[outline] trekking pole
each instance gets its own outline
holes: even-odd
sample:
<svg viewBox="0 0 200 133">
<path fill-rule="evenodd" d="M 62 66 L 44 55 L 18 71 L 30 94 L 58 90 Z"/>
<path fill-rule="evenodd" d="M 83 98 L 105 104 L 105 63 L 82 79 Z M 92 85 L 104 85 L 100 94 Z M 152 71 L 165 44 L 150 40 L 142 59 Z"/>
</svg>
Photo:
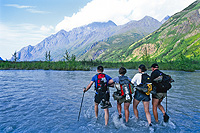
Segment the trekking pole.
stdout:
<svg viewBox="0 0 200 133">
<path fill-rule="evenodd" d="M 79 113 L 78 120 L 79 121 L 81 111 L 83 100 L 85 91 L 84 93 L 83 91 L 83 94 L 81 104 Z"/>
<path fill-rule="evenodd" d="M 166 114 L 167 112 L 167 93 L 166 95 Z"/>
</svg>

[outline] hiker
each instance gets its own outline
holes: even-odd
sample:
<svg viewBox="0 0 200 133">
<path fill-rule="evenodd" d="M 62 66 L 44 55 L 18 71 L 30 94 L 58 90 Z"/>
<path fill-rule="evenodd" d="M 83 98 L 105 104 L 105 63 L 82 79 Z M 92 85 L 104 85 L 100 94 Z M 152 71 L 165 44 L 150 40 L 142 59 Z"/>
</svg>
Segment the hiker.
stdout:
<svg viewBox="0 0 200 133">
<path fill-rule="evenodd" d="M 147 95 L 145 90 L 145 92 L 141 89 L 140 88 L 142 87 L 140 87 L 144 82 L 148 82 L 144 80 L 148 80 L 149 83 L 150 81 L 150 76 L 146 73 L 144 72 L 147 70 L 145 66 L 146 65 L 141 64 L 138 69 L 139 73 L 138 73 L 133 77 L 131 81 L 132 83 L 132 84 L 136 85 L 136 89 L 133 102 L 133 108 L 135 116 L 138 120 L 139 116 L 137 107 L 141 100 L 143 102 L 144 108 L 144 109 L 148 123 L 149 126 L 152 126 L 151 121 L 151 116 L 149 110 L 150 95 Z"/>
<path fill-rule="evenodd" d="M 115 83 L 115 88 L 116 86 L 117 91 L 113 93 L 114 100 L 117 100 L 117 109 L 119 114 L 119 118 L 122 118 L 122 114 L 121 113 L 122 109 L 121 104 L 124 103 L 125 119 L 127 123 L 129 119 L 129 107 L 132 100 L 132 96 L 131 85 L 130 86 L 131 82 L 131 79 L 129 77 L 125 76 L 126 72 L 127 72 L 125 68 L 123 67 L 122 66 L 119 70 L 119 72 L 120 76 L 114 78 L 109 81 L 109 84 Z"/>
<path fill-rule="evenodd" d="M 154 94 L 152 94 L 152 98 L 153 112 L 154 117 L 156 122 L 158 122 L 158 117 L 157 108 L 159 108 L 163 114 L 164 120 L 164 122 L 167 122 L 169 118 L 169 117 L 166 113 L 163 106 L 161 104 L 162 100 L 166 97 L 167 93 L 167 90 L 162 89 L 159 83 L 155 82 L 155 79 L 159 77 L 162 73 L 159 69 L 159 68 L 158 64 L 155 63 L 151 65 L 152 72 L 151 75 L 151 80 L 154 87 L 155 85 L 156 89 L 156 93 Z"/>
<path fill-rule="evenodd" d="M 94 82 L 95 84 L 95 90 L 96 90 L 94 102 L 95 102 L 95 115 L 97 119 L 98 115 L 98 106 L 101 102 L 102 107 L 100 108 L 104 109 L 105 114 L 104 118 L 105 116 L 105 125 L 109 124 L 108 123 L 109 117 L 109 113 L 108 108 L 112 107 L 111 103 L 109 101 L 109 97 L 110 99 L 108 84 L 109 80 L 113 79 L 109 76 L 103 73 L 104 69 L 103 66 L 99 66 L 97 67 L 97 71 L 98 73 L 94 76 L 92 77 L 91 81 L 87 87 L 83 90 L 85 92 L 89 90 L 93 84 Z"/>
</svg>

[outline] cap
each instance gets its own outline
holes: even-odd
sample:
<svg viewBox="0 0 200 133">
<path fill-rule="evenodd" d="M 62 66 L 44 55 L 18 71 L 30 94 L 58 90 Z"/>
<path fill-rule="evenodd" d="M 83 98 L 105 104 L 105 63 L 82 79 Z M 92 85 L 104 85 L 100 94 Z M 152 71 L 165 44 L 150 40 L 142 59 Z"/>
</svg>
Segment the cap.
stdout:
<svg viewBox="0 0 200 133">
<path fill-rule="evenodd" d="M 155 63 L 150 66 L 154 68 L 159 68 L 158 64 L 156 63 Z"/>
<path fill-rule="evenodd" d="M 147 71 L 146 67 L 144 67 L 146 66 L 142 64 L 137 68 L 140 68 L 142 72 L 143 72 Z"/>
</svg>

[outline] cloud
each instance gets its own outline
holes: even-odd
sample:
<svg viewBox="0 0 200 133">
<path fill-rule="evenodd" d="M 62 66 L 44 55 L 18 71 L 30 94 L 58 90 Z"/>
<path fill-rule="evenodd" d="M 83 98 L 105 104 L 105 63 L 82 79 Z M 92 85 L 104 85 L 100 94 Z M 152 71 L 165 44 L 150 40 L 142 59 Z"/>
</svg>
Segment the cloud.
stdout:
<svg viewBox="0 0 200 133">
<path fill-rule="evenodd" d="M 15 4 L 6 4 L 5 6 L 19 8 L 19 9 L 26 8 L 35 8 L 32 6 L 27 6 Z"/>
<path fill-rule="evenodd" d="M 25 10 L 31 13 L 42 14 L 46 14 L 51 13 L 46 11 L 37 10 L 35 6 L 29 6 L 14 4 L 6 4 L 5 6 L 18 8 L 19 9 L 27 9 Z"/>
<path fill-rule="evenodd" d="M 142 19 L 145 15 L 151 16 L 160 21 L 165 17 L 165 16 L 170 15 L 170 16 L 183 9 L 196 0 L 189 0 L 185 1 L 179 0 L 174 1 L 174 0 L 140 0 L 141 1 L 135 0 L 94 0 L 90 2 L 86 5 L 86 6 L 80 9 L 79 12 L 73 14 L 71 17 L 67 16 L 64 17 L 64 20 L 57 24 L 56 28 L 56 32 L 62 29 L 64 29 L 68 31 L 76 27 L 82 26 L 93 22 L 106 22 L 110 20 L 114 21 L 117 25 L 121 25 L 126 23 L 130 21 L 131 20 L 137 20 Z"/>
<path fill-rule="evenodd" d="M 37 10 L 35 9 L 28 9 L 26 10 L 32 13 L 43 14 L 47 14 L 51 12 Z"/>
<path fill-rule="evenodd" d="M 54 30 L 54 27 L 52 26 L 48 26 L 42 25 L 40 29 L 42 31 L 46 32 L 50 32 Z"/>
<path fill-rule="evenodd" d="M 21 24 L 8 25 L 2 24 L 0 21 L 0 57 L 9 59 L 11 58 L 11 54 L 19 50 L 24 47 L 29 45 L 33 45 L 34 46 L 40 42 L 45 38 L 49 36 L 54 33 L 54 29 L 53 26 L 50 26 L 44 25 L 40 27 L 33 24 L 27 24 L 29 23 Z"/>
</svg>

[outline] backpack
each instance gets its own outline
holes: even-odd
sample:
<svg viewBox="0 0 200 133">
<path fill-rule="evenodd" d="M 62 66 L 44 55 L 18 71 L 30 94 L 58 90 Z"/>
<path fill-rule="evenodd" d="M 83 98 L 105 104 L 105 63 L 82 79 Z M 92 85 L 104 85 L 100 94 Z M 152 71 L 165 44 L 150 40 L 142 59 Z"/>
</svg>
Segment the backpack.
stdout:
<svg viewBox="0 0 200 133">
<path fill-rule="evenodd" d="M 95 87 L 96 91 L 99 91 L 106 92 L 108 88 L 107 83 L 107 81 L 105 75 L 106 74 L 100 73 L 98 74 L 97 75 L 97 86 Z"/>
<path fill-rule="evenodd" d="M 152 90 L 152 85 L 150 76 L 146 73 L 145 73 L 143 74 L 142 75 L 142 79 L 141 84 L 137 86 L 137 90 L 144 92 L 146 95 L 149 95 Z"/>
<path fill-rule="evenodd" d="M 158 84 L 159 88 L 163 90 L 165 92 L 166 92 L 172 87 L 171 83 L 175 81 L 170 77 L 172 76 L 168 75 L 167 75 L 161 72 L 160 75 L 161 76 L 159 76 L 155 79 L 153 80 L 156 81 Z"/>
<path fill-rule="evenodd" d="M 131 85 L 130 86 L 130 81 L 127 76 L 119 76 L 119 82 L 121 90 L 121 96 L 125 96 L 131 94 L 132 94 Z"/>
</svg>

